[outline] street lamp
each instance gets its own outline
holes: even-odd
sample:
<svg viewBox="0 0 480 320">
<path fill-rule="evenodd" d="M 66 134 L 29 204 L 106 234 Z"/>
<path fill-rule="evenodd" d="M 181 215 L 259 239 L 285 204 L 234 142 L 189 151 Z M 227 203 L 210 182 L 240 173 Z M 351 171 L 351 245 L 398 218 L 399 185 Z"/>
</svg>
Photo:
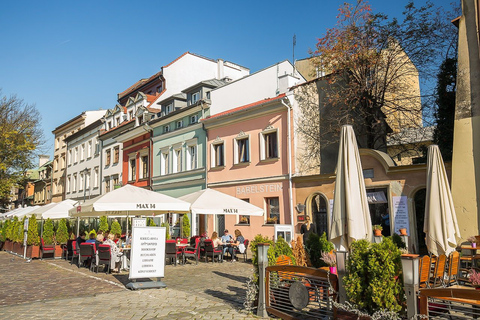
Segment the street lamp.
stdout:
<svg viewBox="0 0 480 320">
<path fill-rule="evenodd" d="M 404 285 L 405 289 L 405 293 L 407 297 L 407 316 L 409 320 L 416 315 L 417 311 L 417 293 L 419 286 L 419 255 L 415 254 L 403 254 L 401 257 Z"/>
<path fill-rule="evenodd" d="M 338 250 L 334 253 L 336 254 L 337 270 L 338 282 L 339 286 L 338 290 L 339 294 L 339 302 L 341 303 L 345 303 L 346 299 L 346 293 L 343 282 L 343 278 L 346 274 L 346 264 L 348 257 L 348 251 Z"/>
<path fill-rule="evenodd" d="M 259 277 L 259 292 L 257 312 L 257 316 L 264 317 L 268 317 L 266 309 L 266 291 L 265 284 L 266 278 L 265 280 L 266 275 L 265 270 L 268 265 L 268 255 L 269 243 L 258 243 L 257 246 L 258 251 L 257 255 L 258 259 Z"/>
</svg>

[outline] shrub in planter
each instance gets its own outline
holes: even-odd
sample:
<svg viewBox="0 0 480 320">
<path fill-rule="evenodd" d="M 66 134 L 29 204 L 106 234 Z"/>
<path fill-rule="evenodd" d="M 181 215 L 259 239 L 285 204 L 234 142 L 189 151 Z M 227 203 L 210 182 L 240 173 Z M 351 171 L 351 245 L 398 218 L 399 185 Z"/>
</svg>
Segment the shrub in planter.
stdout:
<svg viewBox="0 0 480 320">
<path fill-rule="evenodd" d="M 100 219 L 98 231 L 100 232 L 101 231 L 104 233 L 108 231 L 109 231 L 109 229 L 108 220 L 106 216 L 101 216 Z"/>
<path fill-rule="evenodd" d="M 184 214 L 183 217 L 183 232 L 182 237 L 185 238 L 189 237 L 190 235 L 190 224 L 189 219 L 187 214 Z"/>
<path fill-rule="evenodd" d="M 45 221 L 43 229 L 43 236 L 44 244 L 47 245 L 53 245 L 54 243 L 54 231 L 53 224 L 50 218 Z"/>
<path fill-rule="evenodd" d="M 318 268 L 323 267 L 328 265 L 322 260 L 322 252 L 329 252 L 334 249 L 334 245 L 330 242 L 328 240 L 325 232 L 320 236 L 314 233 L 311 233 L 305 244 L 306 250 L 308 254 L 313 267 Z"/>
<path fill-rule="evenodd" d="M 277 241 L 274 246 L 274 250 L 275 258 L 277 258 L 282 255 L 288 256 L 292 259 L 292 263 L 296 266 L 296 260 L 291 247 L 289 245 L 282 237 L 278 237 Z"/>
<path fill-rule="evenodd" d="M 165 227 L 166 229 L 166 238 L 167 240 L 170 239 L 170 227 L 168 222 L 163 222 L 161 225 L 161 227 Z"/>
<path fill-rule="evenodd" d="M 114 234 L 115 235 L 120 234 L 121 236 L 122 232 L 122 229 L 119 222 L 115 219 L 112 223 L 110 233 Z"/>
<path fill-rule="evenodd" d="M 354 241 L 351 248 L 351 252 L 347 264 L 347 274 L 344 279 L 345 289 L 347 294 L 348 300 L 358 308 L 364 310 L 370 314 L 382 310 L 386 310 L 394 312 L 398 312 L 402 310 L 404 303 L 404 295 L 401 272 L 401 268 L 400 251 L 390 238 L 386 238 L 380 243 L 369 244 L 366 240 Z"/>
<path fill-rule="evenodd" d="M 38 231 L 38 224 L 35 215 L 31 215 L 33 216 L 29 219 L 28 227 L 27 240 L 27 257 L 32 258 L 38 258 L 40 250 L 39 249 L 39 243 L 40 241 Z"/>
<path fill-rule="evenodd" d="M 60 244 L 66 244 L 69 238 L 68 230 L 66 222 L 66 219 L 61 219 L 58 225 L 58 228 L 55 237 L 57 243 Z"/>
<path fill-rule="evenodd" d="M 147 218 L 147 226 L 156 226 L 156 224 L 153 219 L 154 218 Z"/>
</svg>

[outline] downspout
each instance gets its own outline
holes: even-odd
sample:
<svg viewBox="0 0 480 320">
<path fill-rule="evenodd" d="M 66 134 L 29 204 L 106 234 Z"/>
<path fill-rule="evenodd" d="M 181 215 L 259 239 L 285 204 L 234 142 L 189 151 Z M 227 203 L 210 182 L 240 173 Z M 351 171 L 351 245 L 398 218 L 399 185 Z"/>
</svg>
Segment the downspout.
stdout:
<svg viewBox="0 0 480 320">
<path fill-rule="evenodd" d="M 153 128 L 147 123 L 146 123 L 143 124 L 143 129 L 149 133 L 149 161 L 148 166 L 149 166 L 148 170 L 149 178 L 149 186 L 151 191 L 153 191 L 153 187 L 152 182 L 153 184 L 152 173 L 153 175 L 152 169 L 153 153 L 152 148 L 152 144 Z"/>
<path fill-rule="evenodd" d="M 291 106 L 285 103 L 283 98 L 281 102 L 287 109 L 287 124 L 288 128 L 287 132 L 288 152 L 288 159 L 289 193 L 289 198 L 290 216 L 293 234 L 292 237 L 294 237 L 295 231 L 294 219 L 293 210 L 293 201 L 292 178 L 292 152 L 291 143 L 292 145 L 291 136 Z"/>
</svg>

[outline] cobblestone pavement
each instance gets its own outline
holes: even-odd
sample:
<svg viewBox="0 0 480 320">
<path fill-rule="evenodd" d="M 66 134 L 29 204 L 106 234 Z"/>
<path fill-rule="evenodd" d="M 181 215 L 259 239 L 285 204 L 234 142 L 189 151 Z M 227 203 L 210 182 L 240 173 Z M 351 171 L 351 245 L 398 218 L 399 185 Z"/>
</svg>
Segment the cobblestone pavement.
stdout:
<svg viewBox="0 0 480 320">
<path fill-rule="evenodd" d="M 240 262 L 210 263 L 188 264 L 184 266 L 166 266 L 164 282 L 168 288 L 131 291 L 125 288 L 125 284 L 129 282 L 127 273 L 116 274 L 94 273 L 85 268 L 79 268 L 63 260 L 34 260 L 28 263 L 21 258 L 5 252 L 0 252 L 0 319 L 47 319 L 51 318 L 68 319 L 80 317 L 84 319 L 150 319 L 154 318 L 177 319 L 259 319 L 253 315 L 248 314 L 242 309 L 246 290 L 245 283 L 252 272 L 251 264 Z"/>
</svg>

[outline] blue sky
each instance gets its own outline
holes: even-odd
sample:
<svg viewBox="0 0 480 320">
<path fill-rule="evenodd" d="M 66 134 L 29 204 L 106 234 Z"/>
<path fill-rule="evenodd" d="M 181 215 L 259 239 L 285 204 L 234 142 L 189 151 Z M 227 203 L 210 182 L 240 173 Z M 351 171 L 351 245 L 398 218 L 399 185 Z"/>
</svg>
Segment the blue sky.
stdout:
<svg viewBox="0 0 480 320">
<path fill-rule="evenodd" d="M 46 153 L 53 156 L 53 129 L 86 110 L 110 109 L 116 105 L 116 95 L 138 80 L 152 75 L 184 52 L 189 51 L 214 59 L 221 58 L 248 67 L 253 72 L 283 60 L 292 58 L 292 37 L 296 33 L 295 59 L 306 58 L 310 49 L 315 47 L 316 39 L 324 34 L 325 30 L 335 25 L 338 8 L 344 1 L 331 0 L 299 1 L 177 1 L 63 1 L 4 1 L 0 7 L 0 28 L 3 47 L 0 51 L 0 86 L 3 95 L 15 94 L 30 104 L 35 104 L 42 115 L 42 125 L 47 141 Z M 407 1 L 370 0 L 373 10 L 398 17 Z M 435 0 L 435 5 L 450 8 L 450 0 Z"/>
</svg>

